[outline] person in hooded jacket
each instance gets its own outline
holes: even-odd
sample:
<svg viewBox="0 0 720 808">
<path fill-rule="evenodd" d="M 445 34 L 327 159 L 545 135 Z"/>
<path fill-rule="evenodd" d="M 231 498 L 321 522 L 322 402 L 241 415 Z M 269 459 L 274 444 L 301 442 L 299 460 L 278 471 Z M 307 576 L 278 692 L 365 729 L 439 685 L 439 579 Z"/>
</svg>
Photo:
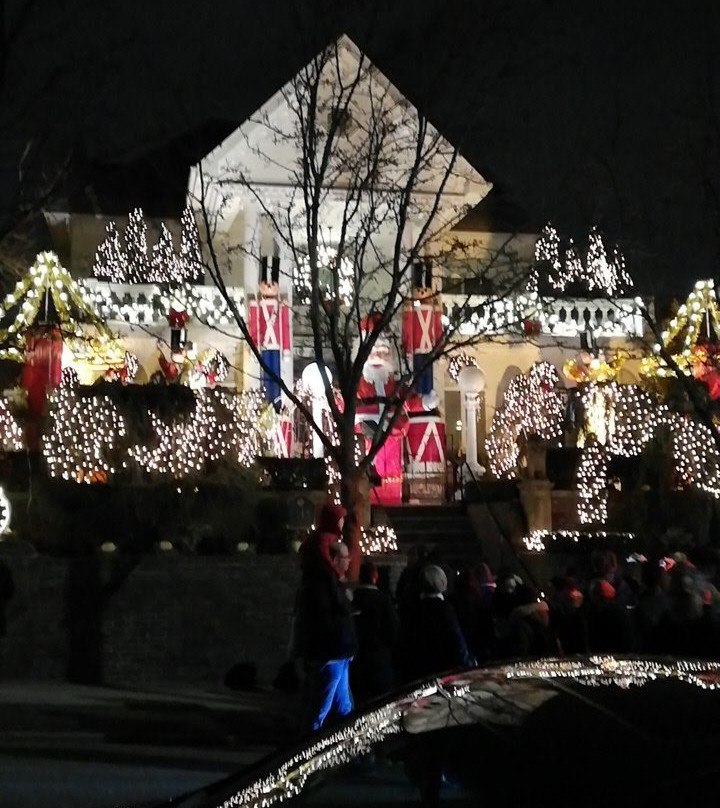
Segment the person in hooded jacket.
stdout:
<svg viewBox="0 0 720 808">
<path fill-rule="evenodd" d="M 344 582 L 349 564 L 349 549 L 340 539 L 346 511 L 340 505 L 325 505 L 319 514 L 318 526 L 300 549 L 302 580 L 296 601 L 295 620 L 295 653 L 303 659 L 305 682 L 303 697 L 303 729 L 318 730 L 331 712 L 338 717 L 352 712 L 353 705 L 349 684 L 349 664 L 357 649 L 350 601 L 345 589 Z"/>
<path fill-rule="evenodd" d="M 353 695 L 358 704 L 363 704 L 392 690 L 395 683 L 394 670 L 394 657 L 399 625 L 397 614 L 390 595 L 378 588 L 379 570 L 374 563 L 367 561 L 360 566 L 358 585 L 353 594 L 354 621 L 358 645 L 358 651 L 350 666 L 350 678 Z"/>
</svg>

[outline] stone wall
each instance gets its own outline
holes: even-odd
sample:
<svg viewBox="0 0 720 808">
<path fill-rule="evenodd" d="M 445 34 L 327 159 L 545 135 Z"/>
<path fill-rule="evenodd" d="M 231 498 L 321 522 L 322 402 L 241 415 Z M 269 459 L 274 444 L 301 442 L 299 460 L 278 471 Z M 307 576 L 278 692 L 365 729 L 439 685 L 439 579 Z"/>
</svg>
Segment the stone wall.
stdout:
<svg viewBox="0 0 720 808">
<path fill-rule="evenodd" d="M 16 679 L 61 679 L 91 680 L 98 672 L 104 682 L 112 684 L 183 685 L 220 686 L 229 667 L 241 661 L 256 664 L 260 684 L 270 683 L 286 654 L 294 596 L 298 580 L 297 560 L 293 555 L 212 557 L 172 555 L 145 556 L 135 565 L 116 555 L 99 554 L 75 560 L 35 555 L 1 555 L 0 561 L 10 570 L 16 592 L 5 607 L 7 633 L 0 647 L 0 677 Z"/>
</svg>

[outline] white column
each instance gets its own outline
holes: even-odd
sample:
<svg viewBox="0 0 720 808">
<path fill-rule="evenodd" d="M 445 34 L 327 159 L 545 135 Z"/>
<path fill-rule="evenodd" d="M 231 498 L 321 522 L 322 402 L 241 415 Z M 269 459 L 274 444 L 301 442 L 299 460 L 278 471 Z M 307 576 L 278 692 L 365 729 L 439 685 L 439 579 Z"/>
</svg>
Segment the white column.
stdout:
<svg viewBox="0 0 720 808">
<path fill-rule="evenodd" d="M 328 383 L 332 384 L 332 378 L 327 367 L 322 368 L 316 363 L 310 363 L 303 371 L 302 380 L 312 394 L 312 411 L 313 421 L 321 430 L 323 426 L 323 412 L 326 405 L 325 382 L 323 375 L 327 377 Z M 320 435 L 312 428 L 312 453 L 315 458 L 324 457 L 324 446 Z"/>
<path fill-rule="evenodd" d="M 477 453 L 477 419 L 480 394 L 485 388 L 485 376 L 481 369 L 473 366 L 467 366 L 462 369 L 458 376 L 458 385 L 463 393 L 465 408 L 465 444 L 466 462 L 472 468 L 478 466 Z"/>
<path fill-rule="evenodd" d="M 477 465 L 477 417 L 480 398 L 480 394 L 475 392 L 464 392 L 465 406 L 465 421 L 466 429 L 465 442 L 466 460 L 471 467 Z"/>
</svg>

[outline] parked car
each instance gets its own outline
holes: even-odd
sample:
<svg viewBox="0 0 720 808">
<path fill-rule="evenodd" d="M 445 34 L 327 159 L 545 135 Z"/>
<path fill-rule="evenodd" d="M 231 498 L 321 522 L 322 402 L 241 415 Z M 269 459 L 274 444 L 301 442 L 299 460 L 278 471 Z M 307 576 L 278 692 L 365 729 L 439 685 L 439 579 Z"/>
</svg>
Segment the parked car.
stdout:
<svg viewBox="0 0 720 808">
<path fill-rule="evenodd" d="M 389 698 L 265 760 L 250 771 L 213 784 L 163 805 L 167 808 L 265 808 L 282 804 L 313 806 L 492 805 L 500 806 L 633 805 L 685 805 L 714 804 L 720 778 L 720 663 L 605 657 L 553 660 L 481 668 L 441 677 Z"/>
</svg>

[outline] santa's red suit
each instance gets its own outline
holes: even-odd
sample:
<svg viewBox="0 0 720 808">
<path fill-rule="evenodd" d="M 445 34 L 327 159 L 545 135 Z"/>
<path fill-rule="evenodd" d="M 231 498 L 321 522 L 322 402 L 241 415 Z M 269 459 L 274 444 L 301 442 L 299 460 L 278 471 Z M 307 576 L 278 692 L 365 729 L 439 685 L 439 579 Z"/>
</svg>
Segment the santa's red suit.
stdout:
<svg viewBox="0 0 720 808">
<path fill-rule="evenodd" d="M 398 405 L 393 402 L 398 392 L 398 384 L 393 376 L 387 358 L 379 358 L 374 352 L 366 364 L 357 389 L 356 421 L 356 431 L 365 436 L 366 450 L 370 449 L 373 435 L 379 426 L 385 433 Z M 400 404 L 401 409 L 373 461 L 374 469 L 380 479 L 379 483 L 372 488 L 371 500 L 388 504 L 399 503 L 402 498 L 403 460 L 403 438 L 407 431 L 408 421 L 404 404 Z M 394 409 L 386 411 L 389 406 Z"/>
</svg>

